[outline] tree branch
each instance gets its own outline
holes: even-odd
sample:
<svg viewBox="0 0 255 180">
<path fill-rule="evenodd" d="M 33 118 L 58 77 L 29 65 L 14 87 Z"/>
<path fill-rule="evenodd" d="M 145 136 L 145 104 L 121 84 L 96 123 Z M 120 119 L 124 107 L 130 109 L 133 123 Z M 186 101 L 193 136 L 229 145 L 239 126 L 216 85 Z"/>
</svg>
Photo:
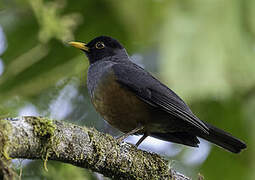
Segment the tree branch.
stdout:
<svg viewBox="0 0 255 180">
<path fill-rule="evenodd" d="M 126 143 L 119 144 L 118 141 L 108 134 L 104 134 L 99 132 L 94 129 L 79 126 L 61 121 L 50 120 L 46 118 L 27 116 L 24 117 L 0 119 L 0 165 L 8 161 L 9 157 L 14 158 L 37 159 L 43 159 L 44 161 L 45 169 L 47 160 L 55 160 L 72 164 L 79 167 L 91 169 L 113 179 L 164 179 L 188 180 L 190 179 L 172 169 L 168 169 L 168 162 L 156 154 L 149 153 L 138 149 L 134 146 Z M 4 174 L 3 167 L 2 167 L 3 175 Z"/>
</svg>

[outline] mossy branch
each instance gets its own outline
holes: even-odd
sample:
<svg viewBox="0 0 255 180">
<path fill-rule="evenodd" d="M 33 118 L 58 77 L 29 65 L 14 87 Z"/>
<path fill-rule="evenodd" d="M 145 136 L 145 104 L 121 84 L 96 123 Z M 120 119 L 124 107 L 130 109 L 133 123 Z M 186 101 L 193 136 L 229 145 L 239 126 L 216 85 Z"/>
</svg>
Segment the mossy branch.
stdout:
<svg viewBox="0 0 255 180">
<path fill-rule="evenodd" d="M 119 144 L 111 135 L 101 133 L 94 129 L 79 126 L 61 121 L 50 120 L 46 118 L 27 116 L 24 117 L 0 119 L 0 164 L 7 164 L 8 159 L 13 158 L 38 159 L 43 159 L 45 168 L 47 160 L 55 160 L 72 164 L 79 167 L 91 169 L 113 179 L 163 179 L 186 180 L 190 179 L 168 167 L 168 162 L 156 154 L 149 153 L 138 149 L 134 146 L 126 143 Z M 0 166 L 0 168 L 5 176 L 6 167 Z"/>
</svg>

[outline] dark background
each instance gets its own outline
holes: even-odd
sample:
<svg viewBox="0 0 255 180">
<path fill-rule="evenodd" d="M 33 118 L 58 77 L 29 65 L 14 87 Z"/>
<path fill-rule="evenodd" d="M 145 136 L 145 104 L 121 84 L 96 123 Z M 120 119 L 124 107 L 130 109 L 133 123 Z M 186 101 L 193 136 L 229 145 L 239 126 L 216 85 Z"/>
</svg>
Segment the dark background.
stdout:
<svg viewBox="0 0 255 180">
<path fill-rule="evenodd" d="M 39 115 L 97 128 L 98 130 L 116 135 L 121 134 L 107 125 L 100 117 L 91 106 L 86 87 L 86 73 L 88 66 L 88 61 L 81 52 L 67 45 L 67 41 L 74 40 L 87 42 L 99 35 L 107 35 L 118 39 L 126 48 L 133 60 L 144 67 L 176 92 L 186 101 L 197 116 L 231 133 L 245 141 L 249 148 L 236 156 L 202 140 L 200 148 L 190 148 L 149 138 L 142 144 L 140 148 L 158 153 L 172 160 L 170 166 L 190 177 L 196 179 L 199 172 L 207 179 L 219 179 L 244 180 L 255 179 L 254 141 L 255 87 L 255 0 L 247 0 L 131 0 L 127 1 L 103 0 L 0 0 L 0 116 L 5 117 L 23 115 Z M 100 175 L 66 164 L 55 162 L 48 162 L 49 173 L 44 170 L 42 161 L 15 160 L 13 164 L 18 172 L 23 166 L 22 179 L 104 179 Z M 138 137 L 129 137 L 128 141 L 134 143 Z"/>
</svg>

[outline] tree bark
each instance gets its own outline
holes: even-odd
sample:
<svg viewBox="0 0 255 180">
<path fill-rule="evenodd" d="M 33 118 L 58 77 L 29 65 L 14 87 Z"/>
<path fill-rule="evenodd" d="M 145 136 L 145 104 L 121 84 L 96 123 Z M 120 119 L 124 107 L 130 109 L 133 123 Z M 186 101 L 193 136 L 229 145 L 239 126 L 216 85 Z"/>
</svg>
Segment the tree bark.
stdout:
<svg viewBox="0 0 255 180">
<path fill-rule="evenodd" d="M 82 127 L 73 124 L 60 121 L 51 120 L 46 118 L 28 116 L 24 117 L 0 119 L 0 167 L 4 178 L 13 177 L 9 175 L 13 173 L 9 167 L 9 158 L 39 159 L 43 159 L 46 170 L 47 168 L 47 160 L 54 160 L 75 165 L 76 166 L 90 169 L 113 179 L 141 179 L 147 180 L 161 179 L 188 180 L 190 179 L 168 167 L 168 162 L 158 155 L 137 149 L 135 146 L 125 143 L 120 143 L 110 135 L 101 133 L 92 128 Z"/>
</svg>

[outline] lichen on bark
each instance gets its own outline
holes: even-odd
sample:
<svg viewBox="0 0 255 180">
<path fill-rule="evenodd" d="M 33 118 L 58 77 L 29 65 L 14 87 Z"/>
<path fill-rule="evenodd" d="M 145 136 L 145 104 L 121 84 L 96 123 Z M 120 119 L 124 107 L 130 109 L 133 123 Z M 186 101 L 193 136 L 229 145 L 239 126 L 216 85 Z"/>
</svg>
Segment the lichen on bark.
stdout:
<svg viewBox="0 0 255 180">
<path fill-rule="evenodd" d="M 12 128 L 11 124 L 7 121 L 2 119 L 0 119 L 0 179 L 15 179 L 13 178 L 18 176 L 17 175 L 13 170 L 11 167 L 11 158 L 10 158 L 8 153 L 9 147 L 11 143 L 9 136 L 11 134 Z"/>
<path fill-rule="evenodd" d="M 33 126 L 33 131 L 35 136 L 39 137 L 40 142 L 42 147 L 41 148 L 42 160 L 43 158 L 44 163 L 44 167 L 46 171 L 48 171 L 47 166 L 47 162 L 51 154 L 55 152 L 55 148 L 57 145 L 58 140 L 54 135 L 56 129 L 56 125 L 52 122 L 54 121 L 46 118 L 38 117 L 34 117 L 30 116 L 32 117 L 27 117 L 26 120 L 29 123 Z"/>
<path fill-rule="evenodd" d="M 181 176 L 172 169 L 170 170 L 168 166 L 168 162 L 158 155 L 153 153 L 146 152 L 138 149 L 134 146 L 125 142 L 121 143 L 111 136 L 100 132 L 92 128 L 83 127 L 62 121 L 51 120 L 47 118 L 26 116 L 26 117 L 11 118 L 0 121 L 0 149 L 0 155 L 13 158 L 38 159 L 43 159 L 45 166 L 48 159 L 69 163 L 82 168 L 87 168 L 111 178 L 120 180 L 125 179 L 168 179 L 189 180 L 185 176 Z M 10 167 L 5 165 L 4 165 L 4 167 Z"/>
</svg>

